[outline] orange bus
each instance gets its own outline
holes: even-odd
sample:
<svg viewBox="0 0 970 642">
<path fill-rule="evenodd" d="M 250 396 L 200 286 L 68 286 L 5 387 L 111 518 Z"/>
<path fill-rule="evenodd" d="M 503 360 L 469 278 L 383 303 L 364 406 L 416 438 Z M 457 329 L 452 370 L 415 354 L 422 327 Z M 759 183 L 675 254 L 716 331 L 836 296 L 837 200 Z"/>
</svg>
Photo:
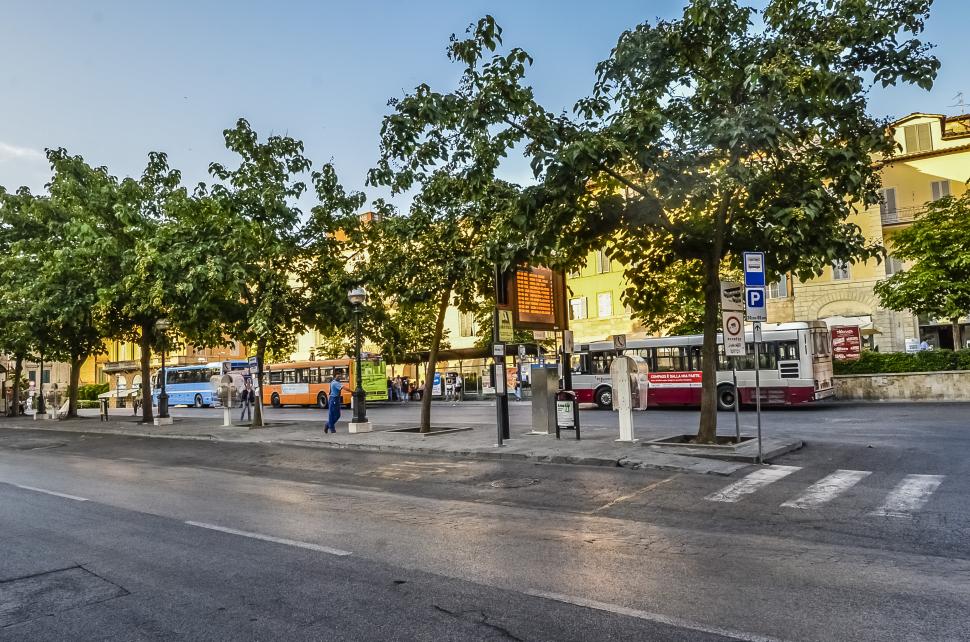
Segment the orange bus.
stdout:
<svg viewBox="0 0 970 642">
<path fill-rule="evenodd" d="M 349 405 L 352 397 L 353 387 L 356 377 L 356 364 L 351 358 L 289 362 L 267 365 L 264 374 L 266 380 L 262 388 L 262 404 L 277 407 L 287 405 L 316 406 L 320 408 L 327 408 L 331 382 L 336 376 L 340 376 L 345 385 L 341 392 L 342 405 Z M 369 400 L 387 400 L 386 368 L 382 360 L 369 360 L 362 362 L 363 386 Z"/>
</svg>

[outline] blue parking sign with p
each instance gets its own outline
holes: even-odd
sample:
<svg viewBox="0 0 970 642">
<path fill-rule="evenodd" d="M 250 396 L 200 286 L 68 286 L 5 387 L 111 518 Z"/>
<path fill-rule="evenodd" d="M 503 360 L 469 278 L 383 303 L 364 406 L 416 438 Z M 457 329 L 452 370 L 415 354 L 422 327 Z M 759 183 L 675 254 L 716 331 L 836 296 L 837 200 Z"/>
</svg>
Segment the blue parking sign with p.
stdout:
<svg viewBox="0 0 970 642">
<path fill-rule="evenodd" d="M 761 308 L 765 306 L 765 291 L 761 288 L 753 287 L 746 290 L 747 302 L 747 308 Z"/>
<path fill-rule="evenodd" d="M 767 321 L 766 298 L 766 289 L 763 287 L 750 287 L 746 289 L 746 314 L 749 321 Z"/>
</svg>

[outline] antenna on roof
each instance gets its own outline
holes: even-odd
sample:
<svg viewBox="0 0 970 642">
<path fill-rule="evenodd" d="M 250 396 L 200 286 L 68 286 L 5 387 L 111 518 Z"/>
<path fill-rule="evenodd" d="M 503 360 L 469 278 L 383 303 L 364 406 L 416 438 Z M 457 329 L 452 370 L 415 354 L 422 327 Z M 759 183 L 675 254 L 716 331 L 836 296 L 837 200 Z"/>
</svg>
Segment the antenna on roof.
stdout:
<svg viewBox="0 0 970 642">
<path fill-rule="evenodd" d="M 964 92 L 960 90 L 952 99 L 956 102 L 948 107 L 959 107 L 959 113 L 962 114 L 966 113 L 966 108 L 964 96 Z"/>
</svg>

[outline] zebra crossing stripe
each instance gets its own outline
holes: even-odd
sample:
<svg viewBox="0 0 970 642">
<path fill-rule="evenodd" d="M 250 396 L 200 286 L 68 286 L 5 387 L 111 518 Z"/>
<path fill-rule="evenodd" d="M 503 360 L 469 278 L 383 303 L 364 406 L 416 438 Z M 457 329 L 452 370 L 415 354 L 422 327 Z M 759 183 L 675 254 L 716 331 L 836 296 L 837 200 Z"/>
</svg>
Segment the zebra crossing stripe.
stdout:
<svg viewBox="0 0 970 642">
<path fill-rule="evenodd" d="M 871 474 L 871 471 L 845 470 L 840 469 L 813 484 L 806 489 L 804 493 L 795 499 L 784 502 L 781 506 L 784 507 L 804 509 L 815 508 L 831 500 L 852 487 Z"/>
<path fill-rule="evenodd" d="M 926 475 L 912 474 L 905 477 L 887 496 L 883 505 L 869 514 L 876 516 L 903 517 L 910 517 L 926 503 L 943 481 L 945 475 Z"/>
<path fill-rule="evenodd" d="M 734 503 L 738 501 L 744 496 L 752 493 L 801 469 L 801 467 L 776 465 L 766 468 L 758 469 L 739 480 L 704 498 L 709 501 Z"/>
</svg>

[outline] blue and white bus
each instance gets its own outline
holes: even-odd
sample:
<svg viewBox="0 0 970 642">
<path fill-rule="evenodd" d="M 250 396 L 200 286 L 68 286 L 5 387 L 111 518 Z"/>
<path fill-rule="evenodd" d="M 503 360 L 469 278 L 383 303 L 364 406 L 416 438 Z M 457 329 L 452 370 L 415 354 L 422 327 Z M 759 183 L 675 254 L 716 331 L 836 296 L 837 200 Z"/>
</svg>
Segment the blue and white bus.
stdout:
<svg viewBox="0 0 970 642">
<path fill-rule="evenodd" d="M 212 406 L 218 401 L 217 392 L 217 386 L 222 374 L 221 368 L 217 365 L 207 365 L 175 366 L 168 366 L 163 370 L 159 370 L 153 379 L 153 404 L 157 406 L 160 392 L 161 378 L 163 372 L 166 377 L 165 383 L 169 406 L 182 405 L 194 406 L 198 408 Z"/>
<path fill-rule="evenodd" d="M 222 376 L 228 374 L 232 376 L 238 392 L 242 387 L 243 378 L 248 372 L 248 362 L 241 360 L 235 360 L 196 365 L 166 366 L 166 389 L 170 406 L 181 405 L 193 406 L 198 408 L 219 405 L 217 390 Z M 153 404 L 157 405 L 160 392 L 161 369 L 153 378 Z"/>
</svg>

